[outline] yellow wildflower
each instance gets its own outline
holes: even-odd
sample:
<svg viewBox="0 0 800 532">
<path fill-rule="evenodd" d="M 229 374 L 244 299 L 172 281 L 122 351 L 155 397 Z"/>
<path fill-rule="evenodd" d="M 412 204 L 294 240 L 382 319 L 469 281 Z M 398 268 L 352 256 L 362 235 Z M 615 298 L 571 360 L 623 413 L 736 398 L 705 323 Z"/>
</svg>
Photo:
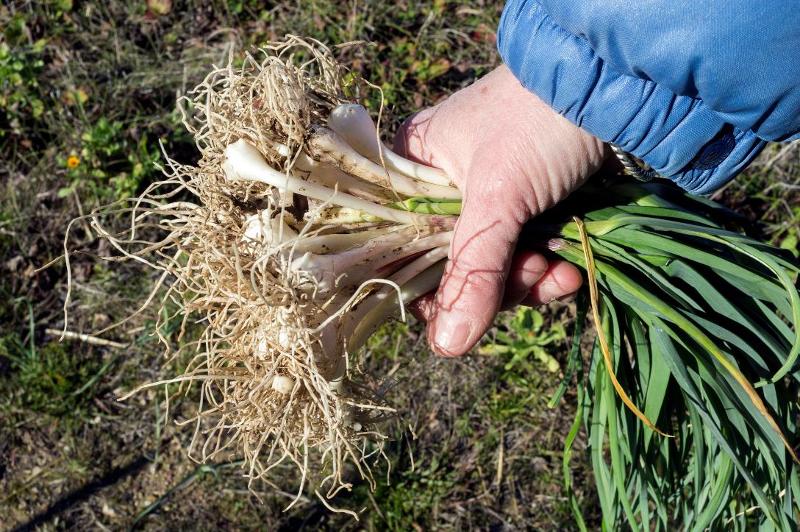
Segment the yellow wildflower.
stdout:
<svg viewBox="0 0 800 532">
<path fill-rule="evenodd" d="M 66 164 L 68 168 L 73 169 L 77 167 L 80 163 L 80 159 L 78 156 L 74 155 L 70 155 L 67 159 Z"/>
</svg>

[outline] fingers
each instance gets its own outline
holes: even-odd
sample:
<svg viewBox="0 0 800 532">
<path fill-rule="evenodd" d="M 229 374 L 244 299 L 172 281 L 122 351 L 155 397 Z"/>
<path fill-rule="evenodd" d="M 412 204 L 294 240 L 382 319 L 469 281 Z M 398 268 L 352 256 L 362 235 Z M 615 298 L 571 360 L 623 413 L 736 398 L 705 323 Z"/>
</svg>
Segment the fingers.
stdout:
<svg viewBox="0 0 800 532">
<path fill-rule="evenodd" d="M 531 251 L 526 250 L 518 251 L 513 257 L 506 283 L 503 301 L 501 306 L 501 310 L 507 310 L 516 306 L 526 298 L 534 287 L 548 270 L 548 263 L 546 259 L 542 254 Z"/>
<path fill-rule="evenodd" d="M 548 262 L 542 254 L 530 251 L 524 251 L 514 254 L 506 282 L 504 297 L 501 306 L 501 310 L 507 310 L 516 306 L 528 297 L 536 284 L 548 270 Z M 433 318 L 435 310 L 435 292 L 430 292 L 411 302 L 406 308 L 419 320 L 427 322 Z"/>
<path fill-rule="evenodd" d="M 548 263 L 543 255 L 530 251 L 521 251 L 514 256 L 509 271 L 501 310 L 508 310 L 518 305 L 533 306 L 540 306 L 556 300 L 564 299 L 574 295 L 583 283 L 580 271 L 570 263 L 558 260 Z M 410 303 L 407 308 L 419 321 L 429 322 L 435 315 L 435 292 L 431 292 Z"/>
<path fill-rule="evenodd" d="M 572 264 L 565 261 L 552 261 L 546 272 L 541 278 L 532 288 L 529 293 L 519 304 L 529 306 L 537 306 L 549 303 L 557 299 L 562 299 L 575 293 L 579 289 L 582 284 L 583 280 L 580 270 Z"/>
</svg>

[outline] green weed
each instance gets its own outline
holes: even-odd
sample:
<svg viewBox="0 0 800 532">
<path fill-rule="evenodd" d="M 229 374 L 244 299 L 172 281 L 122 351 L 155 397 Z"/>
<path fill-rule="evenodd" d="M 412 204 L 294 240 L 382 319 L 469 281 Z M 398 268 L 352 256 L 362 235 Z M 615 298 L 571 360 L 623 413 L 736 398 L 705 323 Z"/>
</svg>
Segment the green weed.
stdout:
<svg viewBox="0 0 800 532">
<path fill-rule="evenodd" d="M 39 119 L 44 112 L 45 104 L 39 95 L 39 87 L 38 78 L 44 66 L 44 61 L 41 54 L 46 44 L 46 39 L 41 39 L 32 44 L 16 47 L 12 49 L 7 42 L 0 42 L 0 109 L 5 115 L 7 125 L 0 124 L 0 138 L 7 134 L 7 129 L 13 132 L 20 132 L 28 118 Z M 15 17 L 9 30 L 15 25 L 22 24 L 21 19 Z"/>
<path fill-rule="evenodd" d="M 105 371 L 97 358 L 86 356 L 85 351 L 70 350 L 67 344 L 51 341 L 37 346 L 33 312 L 33 308 L 29 303 L 27 307 L 28 321 L 28 330 L 27 337 L 21 336 L 18 332 L 8 331 L 0 338 L 0 358 L 8 369 L 0 374 L 0 387 L 7 398 L 12 398 L 20 408 L 44 414 L 73 417 L 78 418 L 77 414 L 92 396 L 92 388 L 98 372 Z M 23 306 L 19 300 L 17 307 Z"/>
<path fill-rule="evenodd" d="M 387 529 L 393 531 L 426 530 L 433 526 L 441 504 L 447 500 L 447 495 L 458 488 L 458 480 L 456 472 L 450 465 L 452 457 L 435 455 L 424 459 L 413 467 L 408 467 L 393 474 L 389 483 L 381 481 L 374 493 L 368 493 L 367 485 L 358 485 L 349 497 L 350 503 L 359 502 L 366 507 L 372 507 L 375 511 L 366 515 L 369 529 Z"/>
<path fill-rule="evenodd" d="M 563 348 L 563 343 L 566 338 L 566 332 L 562 322 L 555 322 L 546 327 L 545 318 L 541 312 L 533 308 L 521 307 L 507 324 L 507 330 L 497 330 L 492 343 L 481 346 L 478 351 L 479 354 L 501 356 L 505 362 L 504 368 L 510 378 L 535 371 L 537 364 L 542 366 L 551 373 L 559 372 L 560 365 L 551 352 L 557 352 Z"/>
<path fill-rule="evenodd" d="M 56 342 L 49 342 L 40 347 L 32 345 L 23 345 L 18 337 L 13 334 L 0 339 L 0 357 L 5 358 L 10 364 L 11 372 L 6 376 L 2 386 L 6 393 L 17 398 L 19 406 L 32 411 L 55 416 L 75 416 L 77 410 L 85 406 L 92 394 L 91 388 L 85 386 L 101 367 L 97 361 L 70 350 L 63 344 Z"/>
<path fill-rule="evenodd" d="M 796 257 L 800 257 L 800 206 L 794 206 L 791 210 L 791 216 L 789 220 L 783 222 L 773 238 L 773 242 L 777 243 L 780 248 L 787 250 Z"/>
<path fill-rule="evenodd" d="M 61 165 L 67 169 L 68 186 L 60 188 L 58 192 L 59 197 L 67 197 L 77 191 L 82 196 L 90 195 L 99 204 L 108 203 L 134 196 L 144 183 L 156 176 L 158 171 L 155 165 L 160 157 L 159 149 L 151 143 L 147 134 L 142 133 L 138 140 L 132 138 L 124 132 L 124 124 L 120 121 L 111 121 L 101 117 L 97 122 L 81 135 L 79 150 L 74 150 L 69 154 L 60 158 Z"/>
<path fill-rule="evenodd" d="M 486 402 L 480 406 L 492 420 L 502 425 L 517 420 L 524 419 L 528 413 L 537 411 L 543 405 L 541 392 L 547 382 L 552 382 L 560 369 L 560 364 L 553 355 L 565 350 L 567 335 L 564 325 L 561 321 L 547 320 L 541 312 L 533 308 L 521 307 L 495 332 L 491 343 L 487 342 L 478 349 L 479 354 L 498 358 L 497 377 L 488 393 Z"/>
</svg>

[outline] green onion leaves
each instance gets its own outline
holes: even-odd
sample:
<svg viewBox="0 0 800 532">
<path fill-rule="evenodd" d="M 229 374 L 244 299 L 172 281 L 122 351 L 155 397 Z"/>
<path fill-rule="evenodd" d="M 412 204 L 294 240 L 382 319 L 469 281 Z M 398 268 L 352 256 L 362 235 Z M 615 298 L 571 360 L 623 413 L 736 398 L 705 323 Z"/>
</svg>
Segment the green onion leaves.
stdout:
<svg viewBox="0 0 800 532">
<path fill-rule="evenodd" d="M 798 398 L 800 394 L 800 298 L 797 287 L 798 267 L 784 252 L 727 228 L 739 221 L 719 205 L 660 186 L 623 183 L 585 186 L 554 212 L 541 218 L 542 226 L 552 228 L 557 216 L 576 216 L 585 221 L 562 223 L 557 235 L 552 230 L 537 236 L 538 241 L 560 239 L 550 250 L 588 271 L 590 297 L 579 300 L 595 308 L 595 328 L 605 334 L 595 344 L 588 377 L 578 382 L 581 400 L 577 415 L 586 428 L 605 528 L 705 530 L 711 528 L 739 529 L 758 526 L 779 530 L 795 530 L 798 516 Z M 652 425 L 658 426 L 675 438 L 659 437 Z M 565 462 L 571 453 L 574 436 L 566 443 Z M 609 372 L 598 368 L 604 360 Z"/>
</svg>

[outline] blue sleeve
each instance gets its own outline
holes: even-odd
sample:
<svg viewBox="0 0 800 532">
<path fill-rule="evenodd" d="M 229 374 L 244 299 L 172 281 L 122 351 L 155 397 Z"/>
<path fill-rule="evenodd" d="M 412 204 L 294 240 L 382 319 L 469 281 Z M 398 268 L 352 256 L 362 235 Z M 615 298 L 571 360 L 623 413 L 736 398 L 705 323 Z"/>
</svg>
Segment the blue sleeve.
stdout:
<svg viewBox="0 0 800 532">
<path fill-rule="evenodd" d="M 800 6 L 793 0 L 758 2 L 751 0 L 694 0 L 690 2 L 655 0 L 509 0 L 505 7 L 498 31 L 498 47 L 503 60 L 522 84 L 567 118 L 604 141 L 611 142 L 648 163 L 655 170 L 693 193 L 707 193 L 716 189 L 744 168 L 767 142 L 800 139 Z"/>
</svg>

